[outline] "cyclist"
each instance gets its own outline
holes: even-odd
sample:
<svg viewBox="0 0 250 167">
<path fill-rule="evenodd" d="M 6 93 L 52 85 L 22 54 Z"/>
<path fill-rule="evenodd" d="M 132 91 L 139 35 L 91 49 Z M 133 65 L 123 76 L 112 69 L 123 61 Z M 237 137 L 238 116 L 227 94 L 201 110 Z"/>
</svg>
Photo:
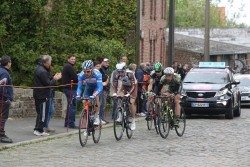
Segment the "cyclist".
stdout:
<svg viewBox="0 0 250 167">
<path fill-rule="evenodd" d="M 126 64 L 123 62 L 116 64 L 116 69 L 113 73 L 112 80 L 111 80 L 113 87 L 114 91 L 113 96 L 114 98 L 118 96 L 116 95 L 122 96 L 131 97 L 130 100 L 129 106 L 132 118 L 131 129 L 131 130 L 135 130 L 136 129 L 135 116 L 135 111 L 136 113 L 135 106 L 135 102 L 137 95 L 137 81 L 135 77 L 134 72 L 129 70 L 126 70 Z M 120 114 L 116 120 L 116 121 L 120 122 L 121 120 Z"/>
<path fill-rule="evenodd" d="M 158 62 L 154 64 L 154 69 L 150 74 L 150 81 L 148 86 L 148 90 L 149 92 L 151 91 L 158 95 L 160 94 L 161 90 L 160 80 L 161 78 L 164 74 L 162 68 L 163 68 L 161 63 L 159 62 Z"/>
<path fill-rule="evenodd" d="M 160 84 L 161 84 L 167 87 L 164 88 L 164 86 L 161 91 L 163 91 L 161 92 L 167 96 L 171 96 L 169 95 L 174 94 L 175 102 L 175 119 L 176 117 L 174 124 L 176 126 L 178 126 L 179 122 L 180 112 L 180 97 L 179 90 L 181 83 L 181 76 L 179 74 L 175 73 L 174 74 L 174 69 L 171 67 L 166 67 L 168 68 L 164 69 L 164 76 L 161 77 Z"/>
<path fill-rule="evenodd" d="M 96 113 L 95 118 L 94 125 L 99 125 L 100 121 L 99 116 L 100 107 L 99 100 L 99 95 L 102 93 L 103 89 L 102 76 L 98 69 L 94 69 L 94 64 L 91 60 L 87 60 L 83 62 L 82 67 L 82 72 L 79 74 L 78 79 L 78 83 L 77 94 L 76 98 L 79 99 L 80 99 L 82 92 L 82 86 L 85 85 L 85 87 L 83 95 L 86 99 L 87 97 L 90 99 L 96 99 L 96 103 L 95 108 Z"/>
</svg>

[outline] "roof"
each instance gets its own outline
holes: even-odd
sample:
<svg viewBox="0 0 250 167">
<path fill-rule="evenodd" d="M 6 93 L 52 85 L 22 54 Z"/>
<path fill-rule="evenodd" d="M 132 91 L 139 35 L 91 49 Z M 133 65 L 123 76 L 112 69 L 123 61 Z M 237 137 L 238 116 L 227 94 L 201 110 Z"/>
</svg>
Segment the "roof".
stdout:
<svg viewBox="0 0 250 167">
<path fill-rule="evenodd" d="M 229 31 L 226 29 L 218 29 L 218 33 L 211 33 L 210 31 L 210 55 L 242 54 L 249 53 L 250 53 L 250 30 L 246 29 L 243 34 L 243 32 L 236 33 L 236 30 L 232 31 L 234 30 Z M 178 28 L 175 32 L 175 48 L 192 51 L 197 53 L 204 54 L 204 31 L 200 30 L 194 29 L 191 29 L 197 33 L 192 32 L 190 29 L 186 30 L 178 30 Z M 240 29 L 239 31 L 244 31 Z M 221 36 L 217 34 L 222 34 Z M 237 33 L 238 35 L 240 37 L 237 37 Z M 241 36 L 238 34 L 242 34 Z M 225 30 L 226 32 L 222 31 Z M 236 35 L 231 35 L 234 34 Z"/>
</svg>

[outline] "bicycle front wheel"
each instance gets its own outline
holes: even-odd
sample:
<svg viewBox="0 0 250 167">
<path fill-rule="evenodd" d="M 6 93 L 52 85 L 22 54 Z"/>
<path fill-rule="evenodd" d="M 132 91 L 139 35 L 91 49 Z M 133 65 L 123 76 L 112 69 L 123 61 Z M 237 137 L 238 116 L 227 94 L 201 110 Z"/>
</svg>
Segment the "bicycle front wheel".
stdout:
<svg viewBox="0 0 250 167">
<path fill-rule="evenodd" d="M 175 130 L 177 134 L 179 137 L 183 136 L 184 132 L 185 132 L 186 122 L 186 117 L 184 109 L 181 107 L 181 114 L 179 120 L 179 125 L 177 126 L 175 126 Z"/>
<path fill-rule="evenodd" d="M 94 126 L 93 129 L 94 127 L 92 134 L 93 139 L 94 143 L 98 143 L 100 139 L 101 135 L 101 130 L 102 128 L 101 119 L 99 115 L 99 121 L 100 119 L 99 125 L 92 125 Z"/>
<path fill-rule="evenodd" d="M 155 129 L 157 134 L 159 134 L 159 131 L 158 124 L 159 126 L 158 122 L 159 118 L 158 120 L 158 114 L 160 110 L 160 106 L 157 104 L 155 109 L 154 110 L 152 118 L 153 118 L 154 122 Z"/>
<path fill-rule="evenodd" d="M 132 122 L 129 118 L 130 113 L 129 112 L 125 113 L 127 114 L 125 121 L 126 133 L 128 139 L 130 139 L 132 137 L 133 133 L 132 129 L 131 131 L 131 126 Z"/>
<path fill-rule="evenodd" d="M 114 135 L 117 141 L 121 140 L 123 134 L 124 128 L 124 122 L 123 118 L 122 109 L 121 107 L 118 107 L 115 112 L 114 115 L 114 124 L 113 122 Z"/>
<path fill-rule="evenodd" d="M 170 127 L 169 122 L 170 124 L 169 116 L 166 108 L 165 111 L 163 106 L 163 109 L 159 112 L 158 117 L 158 128 L 160 129 L 158 129 L 161 136 L 161 137 L 165 139 L 165 137 L 166 139 L 168 135 L 170 130 Z"/>
<path fill-rule="evenodd" d="M 152 119 L 153 114 L 154 110 L 153 112 L 154 106 L 153 102 L 152 104 L 151 102 L 148 107 L 148 111 L 146 115 L 147 126 L 148 130 L 151 130 L 152 129 L 153 117 Z"/>
<path fill-rule="evenodd" d="M 81 115 L 80 113 L 79 128 L 79 140 L 82 147 L 84 147 L 86 145 L 88 137 L 88 128 L 89 124 L 88 126 L 89 122 L 88 124 L 87 112 L 86 110 L 82 110 Z"/>
</svg>

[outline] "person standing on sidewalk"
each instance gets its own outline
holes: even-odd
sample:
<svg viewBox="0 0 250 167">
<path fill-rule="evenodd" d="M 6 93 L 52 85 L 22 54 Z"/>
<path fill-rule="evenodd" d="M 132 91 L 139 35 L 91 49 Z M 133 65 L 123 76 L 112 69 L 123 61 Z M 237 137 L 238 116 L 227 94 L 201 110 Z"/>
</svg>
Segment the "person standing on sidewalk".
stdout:
<svg viewBox="0 0 250 167">
<path fill-rule="evenodd" d="M 144 76 L 147 74 L 146 69 L 147 68 L 146 63 L 141 63 L 139 69 L 138 67 L 135 73 L 135 76 L 138 82 L 138 88 L 137 105 L 137 113 L 140 117 L 141 116 L 145 117 L 146 115 L 146 98 L 144 94 L 142 94 L 146 91 L 144 90 L 143 89 L 143 85 L 145 84 L 144 81 Z"/>
<path fill-rule="evenodd" d="M 73 80 L 73 84 L 72 91 L 70 85 L 64 87 L 63 91 L 66 96 L 68 105 L 67 106 L 66 116 L 65 118 L 64 127 L 75 128 L 77 128 L 75 124 L 76 103 L 75 96 L 76 98 L 76 92 L 78 81 L 78 76 L 74 68 L 74 65 L 76 61 L 76 57 L 73 55 L 68 55 L 68 59 L 67 61 L 64 65 L 62 72 L 62 83 L 65 84 L 71 84 L 71 80 Z"/>
<path fill-rule="evenodd" d="M 11 143 L 13 142 L 12 139 L 5 135 L 5 124 L 8 118 L 9 114 L 10 104 L 11 106 L 11 101 L 13 101 L 13 92 L 12 81 L 11 77 L 9 73 L 9 69 L 11 68 L 11 58 L 8 56 L 2 56 L 1 60 L 0 61 L 1 64 L 0 69 L 0 81 L 2 82 L 1 84 L 5 85 L 5 84 L 9 86 L 1 86 L 0 92 L 2 97 L 0 105 L 1 109 L 0 128 L 0 142 L 3 143 Z"/>
<path fill-rule="evenodd" d="M 45 136 L 49 135 L 48 133 L 44 132 L 44 128 L 47 122 L 50 104 L 51 93 L 51 89 L 50 86 L 55 86 L 57 80 L 61 79 L 61 73 L 56 73 L 51 79 L 50 68 L 52 59 L 51 56 L 47 55 L 43 55 L 38 63 L 38 64 L 35 70 L 35 75 L 33 81 L 35 87 L 40 87 L 38 88 L 34 88 L 33 91 L 33 96 L 35 100 L 35 103 L 37 115 L 36 122 L 34 130 L 34 135 L 41 136 Z M 40 88 L 43 87 L 45 88 Z"/>
<path fill-rule="evenodd" d="M 104 58 L 102 62 L 102 65 L 100 71 L 102 75 L 103 88 L 103 92 L 100 95 L 100 114 L 101 120 L 103 125 L 108 123 L 104 118 L 104 113 L 106 101 L 109 90 L 109 87 L 110 89 L 108 82 L 109 84 L 109 74 L 108 70 L 109 66 L 109 59 L 105 58 Z"/>
</svg>

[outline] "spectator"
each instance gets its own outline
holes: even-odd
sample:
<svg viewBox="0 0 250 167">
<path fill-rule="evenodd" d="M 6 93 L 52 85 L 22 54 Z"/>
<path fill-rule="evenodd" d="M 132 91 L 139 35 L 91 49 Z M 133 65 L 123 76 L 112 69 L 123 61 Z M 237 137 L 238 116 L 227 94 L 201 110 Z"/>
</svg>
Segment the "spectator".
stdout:
<svg viewBox="0 0 250 167">
<path fill-rule="evenodd" d="M 61 77 L 61 73 L 56 73 L 51 79 L 50 68 L 52 59 L 50 55 L 45 55 L 43 56 L 42 56 L 40 60 L 41 60 L 38 64 L 35 70 L 35 74 L 33 82 L 35 87 L 45 87 L 43 88 L 35 88 L 33 91 L 33 96 L 35 100 L 35 103 L 37 115 L 36 122 L 34 130 L 34 135 L 41 136 L 45 136 L 49 135 L 48 133 L 44 132 L 44 128 L 48 118 L 49 106 L 50 105 L 49 100 L 51 97 L 51 88 L 48 87 L 50 86 L 54 86 L 56 85 L 56 81 L 60 79 Z"/>
<path fill-rule="evenodd" d="M 120 62 L 128 63 L 127 62 L 127 56 L 124 56 L 124 55 L 120 57 Z"/>
<path fill-rule="evenodd" d="M 94 63 L 94 69 L 96 69 L 100 71 L 101 67 L 101 62 L 103 61 L 96 60 L 92 63 Z"/>
<path fill-rule="evenodd" d="M 177 61 L 173 61 L 172 66 L 173 70 L 174 68 L 174 73 L 180 74 L 179 73 L 179 69 L 178 62 Z"/>
<path fill-rule="evenodd" d="M 78 76 L 74 68 L 74 65 L 76 61 L 76 57 L 73 55 L 68 55 L 68 59 L 66 63 L 64 65 L 62 72 L 62 80 L 63 84 L 71 84 L 71 80 L 72 80 L 74 85 L 73 84 L 72 91 L 70 85 L 64 87 L 63 91 L 66 96 L 67 100 L 67 110 L 64 125 L 64 127 L 74 128 L 78 128 L 75 124 L 75 118 L 76 106 L 76 102 L 75 98 L 76 96 L 76 92 L 78 81 Z"/>
<path fill-rule="evenodd" d="M 181 79 L 182 81 L 185 77 L 188 71 L 188 65 L 189 64 L 185 63 L 182 68 L 179 69 L 179 73 L 181 77 Z"/>
<path fill-rule="evenodd" d="M 132 63 L 128 66 L 128 68 L 129 70 L 135 73 L 137 66 L 136 64 Z"/>
<path fill-rule="evenodd" d="M 9 111 L 11 103 L 12 100 L 13 102 L 13 94 L 12 79 L 9 73 L 9 71 L 11 67 L 11 58 L 8 56 L 2 56 L 1 60 L 0 61 L 1 64 L 0 69 L 0 79 L 1 85 L 9 85 L 7 86 L 1 86 L 0 91 L 2 97 L 1 104 L 1 113 L 0 113 L 2 117 L 1 116 L 0 125 L 0 142 L 3 143 L 11 143 L 13 142 L 11 138 L 8 137 L 5 133 L 5 124 L 7 120 L 9 115 Z"/>
<path fill-rule="evenodd" d="M 109 74 L 108 70 L 109 66 L 109 59 L 105 58 L 104 58 L 102 62 L 100 71 L 102 75 L 103 88 L 103 92 L 100 95 L 100 115 L 102 123 L 103 124 L 105 124 L 109 123 L 104 119 L 104 114 L 106 101 L 107 97 L 110 87 L 108 84 L 109 82 Z"/>
<path fill-rule="evenodd" d="M 144 93 L 142 88 L 144 83 L 144 76 L 146 73 L 146 69 L 147 67 L 145 63 L 141 63 L 139 68 L 136 70 L 135 75 L 136 78 L 138 82 L 138 88 L 137 105 L 137 112 L 138 112 L 137 114 L 141 116 L 146 116 L 146 102 L 145 104 L 146 99 L 145 95 L 142 94 Z"/>
<path fill-rule="evenodd" d="M 47 122 L 46 122 L 44 130 L 46 132 L 55 132 L 55 129 L 49 127 L 49 124 L 51 119 L 54 114 L 55 110 L 53 98 L 54 100 L 54 97 L 55 91 L 52 87 L 50 91 L 51 94 L 49 100 L 49 109 Z M 50 70 L 51 72 L 53 68 L 51 67 L 53 66 L 50 66 Z M 53 77 L 52 75 L 50 79 L 53 79 Z"/>
</svg>

